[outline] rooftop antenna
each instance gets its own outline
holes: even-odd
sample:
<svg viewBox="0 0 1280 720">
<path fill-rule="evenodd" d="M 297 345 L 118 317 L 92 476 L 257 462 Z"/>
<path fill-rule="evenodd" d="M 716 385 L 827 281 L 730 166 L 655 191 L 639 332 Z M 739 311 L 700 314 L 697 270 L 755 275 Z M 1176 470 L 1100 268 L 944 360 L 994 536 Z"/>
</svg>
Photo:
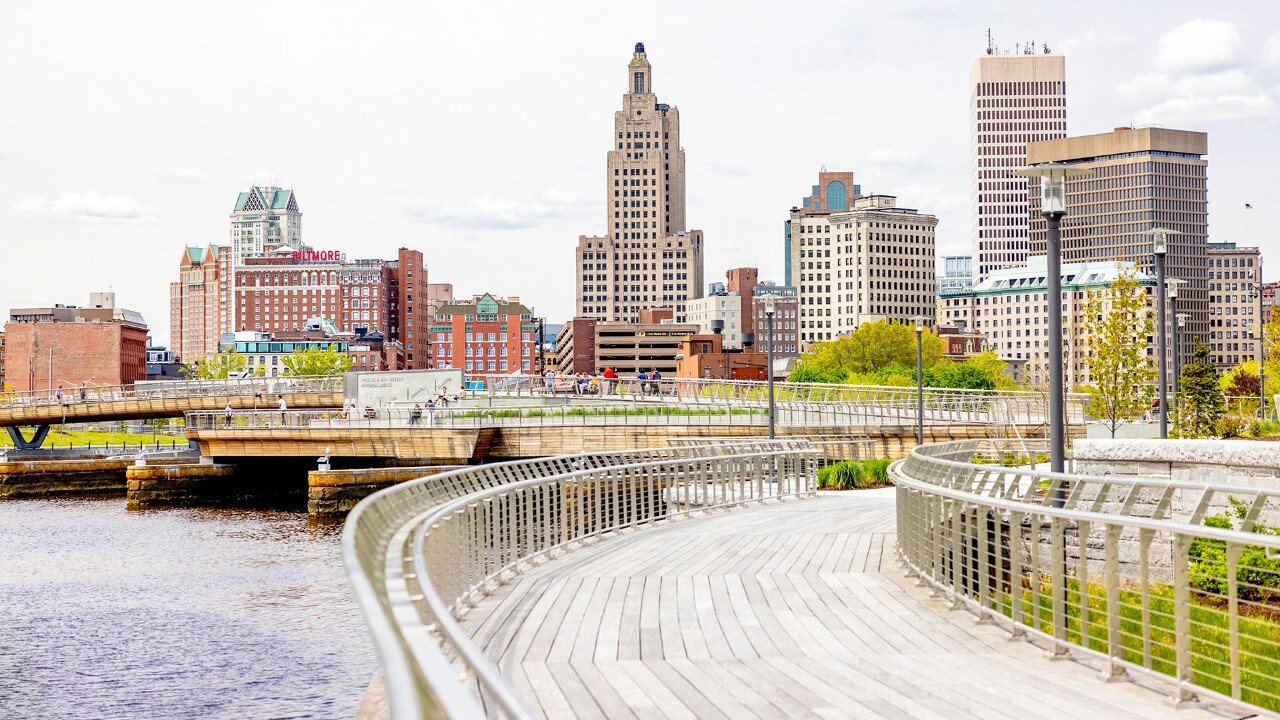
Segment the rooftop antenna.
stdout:
<svg viewBox="0 0 1280 720">
<path fill-rule="evenodd" d="M 1024 45 L 1024 54 L 1030 55 L 1034 53 L 1035 44 L 1034 39 Z"/>
<path fill-rule="evenodd" d="M 991 30 L 989 27 L 986 34 L 987 38 L 987 43 L 986 54 L 990 55 L 994 54 L 995 49 Z"/>
<path fill-rule="evenodd" d="M 1050 54 L 1051 50 L 1047 44 L 1043 44 L 1042 49 L 1044 54 Z"/>
<path fill-rule="evenodd" d="M 1014 55 L 1015 54 L 1021 54 L 1021 43 L 1015 43 Z"/>
</svg>

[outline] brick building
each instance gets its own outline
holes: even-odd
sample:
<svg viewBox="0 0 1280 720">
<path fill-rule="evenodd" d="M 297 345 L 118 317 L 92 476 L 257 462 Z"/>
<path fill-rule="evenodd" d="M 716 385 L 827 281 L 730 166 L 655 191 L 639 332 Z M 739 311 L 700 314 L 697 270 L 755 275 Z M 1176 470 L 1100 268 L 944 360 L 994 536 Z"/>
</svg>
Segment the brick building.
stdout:
<svg viewBox="0 0 1280 720">
<path fill-rule="evenodd" d="M 210 245 L 203 247 L 185 247 L 180 261 L 178 281 L 170 283 L 170 339 L 174 353 L 179 361 L 197 361 L 209 354 L 216 352 L 222 334 L 231 330 L 230 290 L 232 259 L 230 246 Z"/>
<path fill-rule="evenodd" d="M 429 328 L 436 367 L 463 369 L 470 377 L 479 379 L 491 375 L 530 374 L 536 372 L 538 347 L 537 340 L 538 326 L 530 310 L 515 297 L 503 299 L 485 293 L 468 301 L 456 300 L 438 307 Z"/>
<path fill-rule="evenodd" d="M 271 333 L 300 331 L 308 320 L 317 317 L 332 320 L 339 332 L 365 335 L 376 332 L 391 342 L 399 342 L 405 349 L 405 369 L 429 368 L 430 352 L 424 330 L 430 324 L 428 274 L 421 252 L 401 247 L 396 260 L 367 259 L 348 261 L 340 251 L 293 250 L 287 246 L 272 246 L 235 268 L 237 292 L 237 329 Z"/>
<path fill-rule="evenodd" d="M 3 376 L 16 392 L 55 390 L 61 386 L 68 393 L 82 385 L 95 386 L 129 385 L 146 378 L 147 342 L 147 327 L 141 316 L 135 312 L 114 307 L 114 293 L 95 293 L 92 298 L 96 307 L 84 308 L 62 305 L 45 308 L 13 309 L 4 330 L 5 345 Z"/>
<path fill-rule="evenodd" d="M 762 381 L 767 379 L 768 358 L 766 354 L 749 350 L 735 350 L 724 347 L 724 336 L 720 333 L 686 335 L 681 344 L 681 350 L 677 358 L 676 377 L 685 378 L 724 379 Z"/>
</svg>

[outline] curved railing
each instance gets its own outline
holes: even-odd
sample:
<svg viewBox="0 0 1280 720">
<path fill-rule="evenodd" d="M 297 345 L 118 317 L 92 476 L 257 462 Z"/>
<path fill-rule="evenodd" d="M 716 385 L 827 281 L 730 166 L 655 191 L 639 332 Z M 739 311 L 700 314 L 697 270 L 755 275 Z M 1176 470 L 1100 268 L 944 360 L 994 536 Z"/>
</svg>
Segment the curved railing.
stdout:
<svg viewBox="0 0 1280 720">
<path fill-rule="evenodd" d="M 724 508 L 813 494 L 815 451 L 803 441 L 783 440 L 568 456 L 481 466 L 439 474 L 384 489 L 361 502 L 349 515 L 343 534 L 344 558 L 354 593 L 370 627 L 384 669 L 389 706 L 393 718 L 479 717 L 486 705 L 497 714 L 529 718 L 535 714 L 456 620 L 457 611 L 490 583 L 536 559 L 587 540 L 713 508 Z M 458 678 L 471 677 L 477 691 Z"/>
<path fill-rule="evenodd" d="M 1280 489 L 1215 482 L 1179 482 L 1165 478 L 1060 474 L 1003 466 L 992 461 L 1025 463 L 1035 455 L 1024 446 L 974 440 L 921 446 L 889 469 L 897 489 L 898 552 L 910 576 L 985 620 L 1003 623 L 1015 634 L 1047 643 L 1052 656 L 1078 652 L 1105 661 L 1110 679 L 1137 672 L 1174 683 L 1179 702 L 1195 701 L 1200 696 L 1245 703 L 1274 712 L 1280 709 L 1280 538 L 1273 529 L 1280 523 Z"/>
</svg>

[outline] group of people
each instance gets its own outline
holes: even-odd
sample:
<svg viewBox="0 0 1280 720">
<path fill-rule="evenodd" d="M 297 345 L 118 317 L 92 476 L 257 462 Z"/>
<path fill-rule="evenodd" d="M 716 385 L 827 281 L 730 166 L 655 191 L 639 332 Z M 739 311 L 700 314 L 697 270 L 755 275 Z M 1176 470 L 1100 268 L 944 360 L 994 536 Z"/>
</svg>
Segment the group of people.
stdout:
<svg viewBox="0 0 1280 720">
<path fill-rule="evenodd" d="M 60 384 L 56 389 L 55 396 L 56 400 L 59 404 L 63 404 L 75 398 L 71 393 L 64 394 L 64 387 Z M 87 400 L 88 392 L 88 387 L 87 382 L 82 382 L 78 390 L 79 401 L 83 402 Z"/>
<path fill-rule="evenodd" d="M 558 388 L 565 387 L 567 383 L 578 395 L 613 395 L 618 393 L 621 380 L 614 367 L 607 367 L 601 372 L 590 373 L 582 372 L 561 376 L 556 370 L 547 371 L 543 376 L 546 389 L 553 392 Z M 636 379 L 641 394 L 660 394 L 660 382 L 664 377 L 656 367 L 649 371 L 642 369 L 638 372 Z"/>
</svg>

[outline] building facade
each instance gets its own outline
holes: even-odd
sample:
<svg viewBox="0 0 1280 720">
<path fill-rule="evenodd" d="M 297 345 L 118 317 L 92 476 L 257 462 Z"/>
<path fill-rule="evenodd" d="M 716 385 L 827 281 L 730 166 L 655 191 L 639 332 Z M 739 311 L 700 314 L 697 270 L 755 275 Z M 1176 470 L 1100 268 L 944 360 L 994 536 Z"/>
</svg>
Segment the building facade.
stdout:
<svg viewBox="0 0 1280 720">
<path fill-rule="evenodd" d="M 635 322 L 641 309 L 671 306 L 678 320 L 685 320 L 688 300 L 700 297 L 703 285 L 703 236 L 701 230 L 686 231 L 685 194 L 685 154 L 680 142 L 679 109 L 659 101 L 653 91 L 652 70 L 642 43 L 637 43 L 628 67 L 627 92 L 614 120 L 614 148 L 607 153 L 606 184 L 606 235 L 580 236 L 575 257 L 577 316 Z"/>
<path fill-rule="evenodd" d="M 1178 309 L 1189 314 L 1184 337 L 1209 338 L 1209 303 L 1207 281 L 1207 137 L 1206 133 L 1159 128 L 1118 128 L 1111 132 L 1028 144 L 1027 161 L 1031 164 L 1054 162 L 1075 165 L 1089 172 L 1066 179 L 1066 214 L 1061 223 L 1061 255 L 1064 263 L 1098 262 L 1116 260 L 1134 264 L 1143 273 L 1155 276 L 1152 229 L 1165 228 L 1179 233 L 1169 237 L 1165 262 L 1166 278 L 1186 281 L 1178 290 Z M 1046 222 L 1039 212 L 1039 184 L 1030 183 L 1031 253 L 1041 256 L 1047 252 Z M 1181 349 L 1185 363 L 1194 351 L 1194 343 L 1182 343 Z M 1165 334 L 1170 332 L 1172 314 L 1166 320 Z M 1172 353 L 1167 370 L 1172 373 Z"/>
<path fill-rule="evenodd" d="M 743 318 L 744 298 L 735 293 L 726 292 L 722 283 L 713 283 L 711 291 L 705 297 L 690 301 L 688 305 L 688 318 L 689 324 L 698 326 L 698 334 L 717 334 L 721 336 L 722 346 L 726 348 L 742 348 L 744 339 Z"/>
<path fill-rule="evenodd" d="M 209 354 L 216 353 L 221 335 L 231 330 L 231 309 L 232 256 L 230 246 L 209 245 L 203 248 L 195 247 L 185 248 L 180 261 L 179 280 L 170 284 L 170 338 L 174 353 L 180 363 L 197 361 Z"/>
<path fill-rule="evenodd" d="M 961 291 L 970 289 L 974 286 L 972 256 L 943 256 L 943 274 L 938 280 L 938 293 Z"/>
<path fill-rule="evenodd" d="M 641 369 L 650 373 L 655 367 L 668 378 L 674 377 L 677 370 L 677 357 L 681 354 L 683 339 L 698 333 L 697 325 L 666 323 L 625 323 L 600 321 L 593 318 L 576 318 L 564 326 L 557 337 L 557 369 L 560 374 L 603 372 L 606 368 L 613 368 L 620 377 L 633 378 Z"/>
<path fill-rule="evenodd" d="M 1238 247 L 1232 242 L 1209 242 L 1207 246 L 1207 282 L 1209 297 L 1209 335 L 1205 343 L 1210 352 L 1210 361 L 1220 369 L 1228 369 L 1240 363 L 1250 361 L 1261 362 L 1262 346 L 1260 336 L 1266 304 L 1266 292 L 1261 281 L 1262 262 L 1259 247 Z M 1180 298 L 1178 308 L 1170 309 L 1170 313 L 1181 312 Z"/>
<path fill-rule="evenodd" d="M 994 48 L 988 47 L 988 54 L 976 60 L 969 78 L 971 156 L 971 237 L 974 277 L 979 282 L 995 269 L 1020 265 L 1027 259 L 1029 247 L 1028 204 L 1028 182 L 1017 172 L 1027 164 L 1027 143 L 1066 137 L 1065 57 L 1059 54 L 994 54 Z"/>
<path fill-rule="evenodd" d="M 301 228 L 301 214 L 293 190 L 271 186 L 252 186 L 249 191 L 240 193 L 230 216 L 230 244 L 233 256 L 233 264 L 237 265 L 247 258 L 262 254 L 268 245 L 285 245 L 295 249 L 302 249 Z"/>
<path fill-rule="evenodd" d="M 821 215 L 804 213 L 797 208 L 791 211 L 792 273 L 799 299 L 798 333 L 801 344 L 833 339 L 856 329 L 861 323 L 874 321 L 907 322 L 917 314 L 931 319 L 936 308 L 935 216 L 898 206 L 893 196 L 874 195 L 856 198 L 852 210 Z"/>
<path fill-rule="evenodd" d="M 802 351 L 798 329 L 799 304 L 796 288 L 789 286 L 780 286 L 765 281 L 754 288 L 752 307 L 753 322 L 756 329 L 755 348 L 761 352 L 768 353 L 770 345 L 770 336 L 766 297 L 773 297 L 774 306 L 772 342 L 775 360 L 799 356 Z"/>
<path fill-rule="evenodd" d="M 147 378 L 147 327 L 142 317 L 134 311 L 114 307 L 114 294 L 95 294 L 96 306 L 87 308 L 61 305 L 45 308 L 13 309 L 4 330 L 4 378 L 16 392 L 63 390 L 68 395 L 82 387 L 129 385 Z"/>
<path fill-rule="evenodd" d="M 798 212 L 804 216 L 825 216 L 832 212 L 848 210 L 861 194 L 861 187 L 854 182 L 854 173 L 847 171 L 828 172 L 824 169 L 820 171 L 817 184 L 812 186 L 810 195 L 802 198 L 800 207 L 792 207 L 792 213 Z M 793 286 L 793 271 L 792 264 L 793 254 L 792 223 L 789 219 L 784 225 L 784 281 L 787 286 Z"/>
<path fill-rule="evenodd" d="M 403 345 L 406 369 L 430 368 L 431 352 L 423 330 L 430 325 L 427 279 L 428 272 L 421 252 L 401 247 L 396 260 L 363 259 L 347 261 L 345 253 L 334 250 L 295 250 L 286 246 L 267 246 L 263 253 L 246 259 L 243 265 L 235 267 L 237 326 L 240 330 L 273 333 L 301 331 L 308 320 L 319 317 L 333 321 L 338 332 L 359 335 L 379 333 L 389 341 Z"/>
<path fill-rule="evenodd" d="M 1047 298 L 1047 264 L 1045 256 L 1031 256 L 1025 266 L 997 269 L 968 291 L 957 291 L 938 296 L 938 324 L 952 327 L 962 336 L 981 335 L 984 349 L 993 351 L 1009 361 L 1025 366 L 1025 379 L 1037 388 L 1048 386 L 1048 353 L 1052 351 L 1047 344 L 1049 304 Z M 1063 354 L 1064 382 L 1069 390 L 1089 385 L 1090 379 L 1084 347 L 1087 338 L 1084 327 L 1089 290 L 1109 287 L 1121 272 L 1134 269 L 1133 263 L 1106 262 L 1066 263 L 1062 265 L 1063 346 L 1059 351 Z M 1155 279 L 1134 270 L 1136 278 L 1145 291 L 1149 308 L 1154 308 Z M 1155 361 L 1153 338 L 1147 338 L 1146 355 Z"/>
<path fill-rule="evenodd" d="M 538 359 L 537 326 L 530 309 L 514 297 L 503 299 L 486 293 L 469 301 L 455 300 L 438 308 L 429 327 L 435 355 L 435 367 L 463 369 L 470 378 L 535 373 Z"/>
</svg>

